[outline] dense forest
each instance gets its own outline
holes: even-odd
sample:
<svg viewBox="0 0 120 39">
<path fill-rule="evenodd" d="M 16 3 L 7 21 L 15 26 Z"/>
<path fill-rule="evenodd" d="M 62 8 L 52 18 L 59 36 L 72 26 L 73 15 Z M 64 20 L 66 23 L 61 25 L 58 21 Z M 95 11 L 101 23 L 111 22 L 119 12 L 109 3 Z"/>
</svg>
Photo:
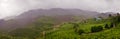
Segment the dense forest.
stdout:
<svg viewBox="0 0 120 39">
<path fill-rule="evenodd" d="M 74 17 L 74 20 L 64 22 L 58 23 L 57 23 L 55 19 L 51 17 L 46 17 L 48 16 L 44 17 L 43 17 L 39 19 L 38 19 L 34 22 L 28 25 L 25 26 L 27 27 L 22 28 L 18 28 L 14 30 L 9 31 L 5 31 L 1 30 L 0 35 L 0 39 L 120 39 L 120 30 L 119 32 L 120 28 L 120 16 L 117 12 L 117 14 L 113 16 L 110 14 L 108 18 L 105 18 L 105 19 L 101 17 L 88 19 L 84 20 L 80 21 L 82 20 L 79 20 L 79 17 Z"/>
</svg>

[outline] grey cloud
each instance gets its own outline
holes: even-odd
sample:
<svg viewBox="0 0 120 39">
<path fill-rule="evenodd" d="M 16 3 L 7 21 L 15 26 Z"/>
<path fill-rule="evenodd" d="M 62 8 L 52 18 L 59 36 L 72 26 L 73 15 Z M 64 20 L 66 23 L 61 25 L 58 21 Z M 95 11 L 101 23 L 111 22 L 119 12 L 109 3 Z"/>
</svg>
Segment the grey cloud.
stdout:
<svg viewBox="0 0 120 39">
<path fill-rule="evenodd" d="M 88 10 L 102 12 L 120 12 L 120 0 L 0 0 L 0 9 L 1 7 L 0 12 L 2 13 L 0 13 L 2 17 L 10 16 L 22 13 L 23 12 L 28 10 L 42 8 L 43 9 L 58 8 L 75 8 L 84 10 Z M 7 14 L 9 15 L 6 15 Z"/>
</svg>

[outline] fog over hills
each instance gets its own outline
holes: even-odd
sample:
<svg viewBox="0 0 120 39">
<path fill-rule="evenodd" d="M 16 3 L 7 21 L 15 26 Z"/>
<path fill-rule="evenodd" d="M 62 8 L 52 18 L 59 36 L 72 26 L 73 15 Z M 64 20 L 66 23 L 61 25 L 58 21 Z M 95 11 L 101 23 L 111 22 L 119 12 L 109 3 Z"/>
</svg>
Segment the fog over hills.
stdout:
<svg viewBox="0 0 120 39">
<path fill-rule="evenodd" d="M 6 19 L 9 21 L 5 21 L 1 19 L 2 22 L 0 24 L 2 24 L 1 26 L 4 28 L 14 28 L 21 27 L 27 24 L 32 22 L 37 19 L 44 16 L 49 16 L 53 17 L 57 20 L 62 21 L 70 20 L 72 16 L 81 16 L 83 18 L 90 18 L 94 17 L 98 14 L 100 13 L 98 12 L 118 12 L 119 10 L 119 4 L 120 4 L 118 0 L 108 0 L 110 1 L 106 0 L 50 0 L 52 1 L 48 0 L 0 0 L 0 9 L 1 7 L 0 12 L 0 18 L 2 18 Z M 7 19 L 13 19 L 11 20 L 10 20 Z"/>
<path fill-rule="evenodd" d="M 50 9 L 41 9 L 31 10 L 20 15 L 18 16 L 23 16 L 21 18 L 27 17 L 27 18 L 31 17 L 40 16 L 49 16 L 62 15 L 80 15 L 93 16 L 97 14 L 98 14 L 98 12 L 88 11 L 77 9 L 67 9 L 57 8 L 54 8 Z"/>
<path fill-rule="evenodd" d="M 51 9 L 38 9 L 32 10 L 25 12 L 22 14 L 18 16 L 16 16 L 11 19 L 6 21 L 2 20 L 3 21 L 5 21 L 0 23 L 0 24 L 3 23 L 3 26 L 1 28 L 5 29 L 5 28 L 9 29 L 13 28 L 11 29 L 16 28 L 18 28 L 23 27 L 28 24 L 34 22 L 35 20 L 45 16 L 51 17 L 55 19 L 57 23 L 68 21 L 73 20 L 72 17 L 75 16 L 80 16 L 81 20 L 82 19 L 84 18 L 85 19 L 89 18 L 93 18 L 99 14 L 101 13 L 96 12 L 83 10 L 77 9 L 66 9 L 58 8 L 55 8 Z M 81 18 L 81 17 L 82 17 L 83 18 Z"/>
<path fill-rule="evenodd" d="M 79 9 L 92 11 L 103 12 L 119 12 L 120 10 L 120 0 L 0 0 L 0 18 L 3 18 L 11 16 L 15 16 L 27 11 L 34 9 L 46 9 L 57 8 L 72 9 Z"/>
<path fill-rule="evenodd" d="M 120 0 L 0 0 L 0 39 L 99 39 L 111 39 L 120 39 Z"/>
</svg>

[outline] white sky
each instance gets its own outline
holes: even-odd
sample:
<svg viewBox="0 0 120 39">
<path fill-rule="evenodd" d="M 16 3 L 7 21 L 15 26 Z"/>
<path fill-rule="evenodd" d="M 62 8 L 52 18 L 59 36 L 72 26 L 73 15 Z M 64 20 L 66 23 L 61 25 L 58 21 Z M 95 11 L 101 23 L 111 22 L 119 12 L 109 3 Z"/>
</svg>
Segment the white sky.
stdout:
<svg viewBox="0 0 120 39">
<path fill-rule="evenodd" d="M 12 16 L 20 14 L 25 11 L 28 10 L 42 8 L 46 9 L 51 8 L 74 8 L 86 10 L 89 10 L 101 12 L 120 12 L 120 0 L 0 0 L 0 18 L 3 18 L 8 16 Z"/>
</svg>

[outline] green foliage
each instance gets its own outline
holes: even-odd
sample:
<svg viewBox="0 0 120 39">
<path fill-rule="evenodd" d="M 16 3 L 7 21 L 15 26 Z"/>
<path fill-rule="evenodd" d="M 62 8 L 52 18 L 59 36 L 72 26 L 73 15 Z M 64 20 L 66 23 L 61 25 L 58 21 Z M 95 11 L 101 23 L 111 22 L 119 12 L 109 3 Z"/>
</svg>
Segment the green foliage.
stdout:
<svg viewBox="0 0 120 39">
<path fill-rule="evenodd" d="M 114 24 L 112 22 L 110 25 L 110 28 L 113 28 L 114 26 Z"/>
<path fill-rule="evenodd" d="M 95 27 L 91 27 L 91 32 L 98 32 L 103 30 L 103 27 L 101 26 L 93 26 Z"/>
<path fill-rule="evenodd" d="M 95 21 L 92 19 L 88 19 L 86 23 L 77 22 L 67 23 L 67 22 L 61 25 L 58 26 L 61 26 L 55 29 L 57 30 L 53 30 L 53 26 L 55 26 L 54 23 L 55 23 L 53 19 L 54 18 L 44 17 L 41 19 L 39 19 L 35 22 L 31 24 L 26 28 L 22 28 L 11 31 L 7 34 L 5 34 L 5 33 L 1 35 L 0 33 L 0 39 L 120 39 L 120 27 L 117 26 L 120 26 L 120 24 L 118 23 L 115 28 L 112 28 L 116 22 L 119 22 L 119 18 L 120 17 L 115 17 L 115 19 L 113 19 L 112 23 L 111 20 L 107 19 L 108 20 Z M 41 32 L 46 31 L 44 36 L 42 35 L 43 33 Z M 103 30 L 103 27 L 107 29 Z M 29 27 L 31 28 L 28 28 Z"/>
<path fill-rule="evenodd" d="M 109 17 L 112 17 L 111 13 L 110 15 L 109 13 Z"/>
<path fill-rule="evenodd" d="M 52 29 L 53 25 L 54 27 L 54 21 L 56 21 L 52 18 L 48 17 L 43 17 L 39 19 L 36 19 L 38 20 L 33 23 L 33 28 L 40 31 L 43 31 Z"/>
<path fill-rule="evenodd" d="M 0 39 L 12 39 L 10 37 L 6 36 L 0 36 Z"/>
<path fill-rule="evenodd" d="M 77 23 L 73 23 L 74 27 L 72 28 L 78 28 L 79 25 Z"/>
<path fill-rule="evenodd" d="M 78 31 L 79 35 L 80 35 L 84 33 L 85 33 L 85 31 L 81 29 Z"/>
<path fill-rule="evenodd" d="M 112 23 L 116 24 L 120 23 L 120 16 L 118 15 L 119 16 L 112 17 Z"/>
<path fill-rule="evenodd" d="M 105 26 L 106 29 L 109 29 L 110 27 L 107 23 Z"/>
<path fill-rule="evenodd" d="M 78 30 L 79 26 L 77 23 L 72 23 L 73 25 L 73 30 L 74 28 L 75 32 L 79 32 L 79 28 Z"/>
<path fill-rule="evenodd" d="M 9 35 L 12 35 L 14 37 L 28 37 L 32 39 L 33 39 L 40 35 L 40 33 L 35 30 L 23 28 L 24 29 L 17 29 L 10 32 L 9 31 Z"/>
</svg>

